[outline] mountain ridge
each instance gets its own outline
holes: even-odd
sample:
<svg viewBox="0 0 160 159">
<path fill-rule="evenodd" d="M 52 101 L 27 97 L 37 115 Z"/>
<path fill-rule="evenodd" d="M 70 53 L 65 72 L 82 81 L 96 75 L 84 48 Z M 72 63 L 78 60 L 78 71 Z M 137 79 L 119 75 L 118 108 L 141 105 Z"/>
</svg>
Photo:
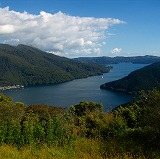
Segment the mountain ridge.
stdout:
<svg viewBox="0 0 160 159">
<path fill-rule="evenodd" d="M 146 56 L 138 56 L 126 57 L 122 56 L 110 57 L 105 56 L 99 57 L 84 57 L 74 58 L 74 60 L 75 60 L 88 63 L 104 64 L 111 64 L 126 63 L 134 63 L 138 64 L 139 63 L 144 64 L 148 64 L 158 62 L 160 62 L 160 57 L 156 56 L 148 55 L 144 55 Z"/>
<path fill-rule="evenodd" d="M 89 64 L 84 64 L 84 63 L 63 57 L 58 56 L 53 54 L 47 53 L 39 49 L 34 47 L 21 44 L 20 44 L 16 46 L 12 46 L 7 44 L 0 44 L 0 86 L 17 85 L 22 85 L 26 86 L 30 85 L 53 84 L 61 83 L 75 79 L 88 77 L 89 76 L 97 75 L 109 72 L 109 67 L 101 66 L 103 65 Z"/>
</svg>

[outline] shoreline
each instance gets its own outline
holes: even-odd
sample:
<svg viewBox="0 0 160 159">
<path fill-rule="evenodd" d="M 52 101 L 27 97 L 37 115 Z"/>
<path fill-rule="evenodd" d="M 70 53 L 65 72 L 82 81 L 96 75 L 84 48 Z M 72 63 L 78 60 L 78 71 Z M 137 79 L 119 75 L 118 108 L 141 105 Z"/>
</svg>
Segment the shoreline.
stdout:
<svg viewBox="0 0 160 159">
<path fill-rule="evenodd" d="M 14 85 L 12 86 L 0 86 L 0 91 L 12 89 L 23 88 L 25 87 L 22 85 Z"/>
</svg>

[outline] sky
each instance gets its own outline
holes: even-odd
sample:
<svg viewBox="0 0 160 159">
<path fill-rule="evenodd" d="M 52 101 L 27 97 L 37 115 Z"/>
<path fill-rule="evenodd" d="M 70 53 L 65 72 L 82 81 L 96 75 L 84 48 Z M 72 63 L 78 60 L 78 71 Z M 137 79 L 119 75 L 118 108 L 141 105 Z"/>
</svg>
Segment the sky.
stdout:
<svg viewBox="0 0 160 159">
<path fill-rule="evenodd" d="M 45 51 L 70 58 L 76 57 L 111 56 L 109 57 L 118 56 L 138 56 L 149 55 L 160 56 L 160 0 L 0 0 L 0 43 L 15 45 L 22 44 L 30 45 L 41 49 Z"/>
</svg>

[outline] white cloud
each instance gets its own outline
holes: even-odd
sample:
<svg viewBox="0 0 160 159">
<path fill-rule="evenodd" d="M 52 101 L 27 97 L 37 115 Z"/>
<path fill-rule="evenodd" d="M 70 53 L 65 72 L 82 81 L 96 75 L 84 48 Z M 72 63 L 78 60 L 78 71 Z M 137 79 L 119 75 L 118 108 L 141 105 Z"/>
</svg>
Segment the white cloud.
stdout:
<svg viewBox="0 0 160 159">
<path fill-rule="evenodd" d="M 102 42 L 103 45 L 106 45 L 106 42 Z"/>
<path fill-rule="evenodd" d="M 94 54 L 95 52 L 98 56 L 101 52 L 101 49 L 99 48 L 94 48 L 93 51 L 94 49 Z"/>
<path fill-rule="evenodd" d="M 94 53 L 100 53 L 101 49 L 98 47 L 102 46 L 100 41 L 105 40 L 106 36 L 105 32 L 113 25 L 119 24 L 123 24 L 124 22 L 118 19 L 106 18 L 82 17 L 77 17 L 68 15 L 64 13 L 60 12 L 53 14 L 48 13 L 41 11 L 39 15 L 35 15 L 24 12 L 22 13 L 14 11 L 9 10 L 9 7 L 4 8 L 0 8 L 0 41 L 3 41 L 5 43 L 13 44 L 13 42 L 18 44 L 20 43 L 32 45 L 41 49 L 45 50 L 52 52 L 60 52 L 66 56 L 66 51 L 68 54 L 72 54 L 78 50 L 79 50 L 79 54 Z M 103 41 L 103 46 L 105 43 Z"/>
<path fill-rule="evenodd" d="M 111 53 L 114 55 L 119 55 L 122 50 L 122 48 L 113 48 L 115 49 L 111 50 Z"/>
<path fill-rule="evenodd" d="M 6 43 L 15 44 L 19 42 L 19 39 L 12 39 L 8 40 L 4 40 L 3 44 L 4 43 Z"/>
<path fill-rule="evenodd" d="M 15 30 L 13 25 L 3 24 L 5 25 L 0 25 L 0 34 L 5 34 L 14 33 L 14 29 Z"/>
</svg>

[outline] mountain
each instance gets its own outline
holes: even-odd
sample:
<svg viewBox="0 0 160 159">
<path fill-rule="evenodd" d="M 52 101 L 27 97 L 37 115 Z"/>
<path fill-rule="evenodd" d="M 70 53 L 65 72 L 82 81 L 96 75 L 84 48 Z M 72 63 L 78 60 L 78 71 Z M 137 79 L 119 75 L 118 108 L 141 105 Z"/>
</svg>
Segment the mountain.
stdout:
<svg viewBox="0 0 160 159">
<path fill-rule="evenodd" d="M 113 57 L 104 57 L 106 56 L 100 57 L 84 57 L 74 58 L 74 60 L 80 61 L 88 63 L 104 64 L 110 64 L 125 63 L 134 63 L 149 64 L 157 62 L 160 62 L 160 57 L 147 55 L 146 56 L 142 56 L 128 57 L 119 57 L 121 56 Z"/>
<path fill-rule="evenodd" d="M 160 62 L 158 62 L 144 67 L 138 70 L 132 72 L 127 76 L 119 80 L 114 81 L 107 83 L 104 84 L 99 87 L 102 89 L 104 89 L 116 91 L 120 91 L 128 93 L 135 93 L 141 90 L 149 90 L 155 88 L 160 90 Z"/>
<path fill-rule="evenodd" d="M 91 64 L 87 64 L 77 61 L 72 60 L 64 57 L 57 56 L 53 54 L 47 53 L 34 47 L 21 44 L 17 46 L 13 46 L 5 44 L 0 44 L 0 86 L 17 85 L 25 85 L 23 86 L 31 85 L 50 84 L 54 84 L 72 80 L 75 79 L 101 74 L 109 71 L 109 67 L 105 67 L 101 65 Z"/>
</svg>

